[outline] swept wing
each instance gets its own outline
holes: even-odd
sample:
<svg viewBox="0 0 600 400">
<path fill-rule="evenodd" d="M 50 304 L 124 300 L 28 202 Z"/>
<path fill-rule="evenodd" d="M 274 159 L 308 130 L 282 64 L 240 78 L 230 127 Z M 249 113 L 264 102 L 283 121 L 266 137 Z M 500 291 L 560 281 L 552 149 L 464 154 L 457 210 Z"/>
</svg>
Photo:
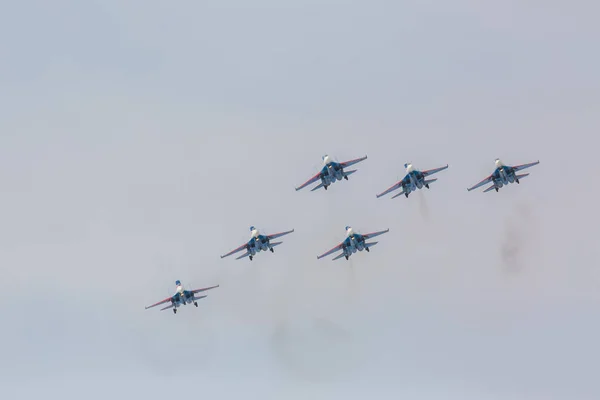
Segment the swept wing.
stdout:
<svg viewBox="0 0 600 400">
<path fill-rule="evenodd" d="M 343 167 L 341 168 L 345 168 L 358 163 L 368 158 L 367 157 L 366 155 L 363 157 L 359 158 L 342 162 L 339 164 Z"/>
<path fill-rule="evenodd" d="M 274 239 L 280 237 L 281 237 L 290 233 L 294 232 L 294 229 L 291 230 L 282 232 L 269 235 L 267 235 L 267 237 L 269 240 Z"/>
<path fill-rule="evenodd" d="M 224 255 L 223 255 L 219 257 L 224 258 L 236 253 L 242 250 L 246 249 L 247 243 L 245 243 L 243 244 L 237 248 Z"/>
<path fill-rule="evenodd" d="M 389 229 L 384 230 L 380 231 L 365 234 L 361 235 L 366 239 L 370 239 L 372 238 L 388 232 L 389 232 Z"/>
<path fill-rule="evenodd" d="M 320 179 L 320 172 L 313 176 L 308 180 L 304 183 L 298 187 L 295 188 L 296 191 L 300 190 L 309 185 L 313 183 L 314 183 Z"/>
<path fill-rule="evenodd" d="M 217 285 L 213 286 L 199 289 L 197 289 L 190 291 L 194 294 L 209 290 L 216 288 L 217 288 L 221 285 Z"/>
<path fill-rule="evenodd" d="M 317 259 L 320 259 L 336 252 L 342 249 L 343 245 L 343 243 L 338 244 L 338 245 L 331 249 L 319 256 L 317 256 Z"/>
<path fill-rule="evenodd" d="M 480 187 L 488 183 L 492 180 L 492 175 L 490 175 L 475 185 L 469 188 L 466 189 L 469 191 L 470 191 Z"/>
<path fill-rule="evenodd" d="M 172 297 L 169 297 L 167 298 L 149 306 L 146 306 L 145 309 L 153 308 L 154 307 L 159 305 L 164 304 L 171 301 Z"/>
<path fill-rule="evenodd" d="M 398 193 L 393 196 L 392 195 L 392 199 L 393 199 L 402 195 L 405 193 L 403 189 L 402 191 Z"/>
<path fill-rule="evenodd" d="M 530 167 L 535 165 L 539 164 L 539 160 L 531 163 L 530 163 L 513 166 L 512 167 L 514 171 L 519 171 Z"/>
<path fill-rule="evenodd" d="M 245 252 L 245 253 L 237 257 L 236 256 L 236 260 L 238 260 L 249 256 L 252 254 L 248 251 Z"/>
<path fill-rule="evenodd" d="M 376 195 L 377 198 L 381 197 L 391 192 L 396 190 L 401 187 L 405 180 L 405 178 L 402 179 L 395 184 L 387 189 L 383 192 L 379 194 Z"/>
<path fill-rule="evenodd" d="M 425 176 L 429 176 L 441 171 L 448 168 L 448 165 L 445 166 L 433 169 L 422 171 L 420 172 Z"/>
</svg>

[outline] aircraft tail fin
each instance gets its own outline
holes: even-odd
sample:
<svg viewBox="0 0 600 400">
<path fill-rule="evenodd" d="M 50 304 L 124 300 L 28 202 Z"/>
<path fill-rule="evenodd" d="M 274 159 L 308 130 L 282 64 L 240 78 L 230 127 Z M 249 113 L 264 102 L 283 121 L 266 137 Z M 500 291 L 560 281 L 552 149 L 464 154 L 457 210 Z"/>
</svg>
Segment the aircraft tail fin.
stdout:
<svg viewBox="0 0 600 400">
<path fill-rule="evenodd" d="M 369 248 L 376 245 L 377 244 L 379 243 L 377 242 L 373 242 L 369 243 L 365 243 L 365 248 Z"/>
<path fill-rule="evenodd" d="M 488 192 L 497 188 L 495 184 L 493 184 L 493 185 L 489 187 L 482 192 L 485 192 L 483 193 Z"/>
<path fill-rule="evenodd" d="M 335 260 L 339 259 L 346 256 L 346 255 L 343 251 L 342 253 L 332 259 L 332 261 Z"/>
<path fill-rule="evenodd" d="M 426 185 L 430 184 L 438 180 L 437 178 L 432 178 L 434 179 L 425 180 L 424 183 Z"/>
<path fill-rule="evenodd" d="M 171 303 L 171 304 L 159 310 L 161 311 L 166 310 L 172 308 L 173 308 L 173 303 Z"/>
<path fill-rule="evenodd" d="M 345 176 L 345 177 L 350 175 L 356 172 L 358 170 L 354 169 L 356 170 L 345 171 L 343 172 L 343 176 Z"/>
<path fill-rule="evenodd" d="M 204 295 L 200 296 L 194 296 L 193 300 L 199 300 L 207 297 L 207 295 Z"/>
<path fill-rule="evenodd" d="M 274 247 L 279 245 L 283 243 L 283 241 L 278 241 L 280 242 L 273 242 L 269 243 L 271 247 Z"/>
<path fill-rule="evenodd" d="M 523 178 L 528 176 L 530 174 L 528 173 L 524 174 L 516 175 L 516 179 L 520 179 L 519 180 Z"/>
<path fill-rule="evenodd" d="M 320 184 L 316 186 L 312 189 L 310 190 L 313 191 L 317 190 L 324 186 L 322 182 Z"/>
<path fill-rule="evenodd" d="M 250 252 L 247 251 L 247 252 L 241 255 L 236 258 L 238 260 L 246 257 L 250 255 Z"/>
</svg>

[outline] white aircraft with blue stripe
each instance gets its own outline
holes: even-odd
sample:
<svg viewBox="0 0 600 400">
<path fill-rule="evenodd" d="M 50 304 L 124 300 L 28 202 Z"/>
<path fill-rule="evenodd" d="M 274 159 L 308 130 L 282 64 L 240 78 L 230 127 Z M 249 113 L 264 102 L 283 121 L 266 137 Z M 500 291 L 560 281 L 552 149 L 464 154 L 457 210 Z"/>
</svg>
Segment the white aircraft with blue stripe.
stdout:
<svg viewBox="0 0 600 400">
<path fill-rule="evenodd" d="M 274 254 L 274 247 L 284 243 L 282 242 L 271 242 L 271 240 L 281 237 L 290 233 L 294 232 L 294 229 L 269 235 L 263 235 L 253 226 L 250 227 L 251 235 L 251 239 L 247 242 L 226 254 L 220 257 L 224 258 L 243 250 L 247 251 L 235 259 L 240 259 L 248 256 L 251 261 L 259 251 L 270 251 Z"/>
<path fill-rule="evenodd" d="M 482 192 L 488 192 L 494 189 L 497 193 L 503 186 L 516 182 L 518 185 L 521 179 L 529 175 L 529 173 L 523 174 L 517 174 L 519 171 L 539 164 L 539 160 L 537 161 L 525 164 L 510 166 L 505 165 L 498 157 L 495 161 L 496 168 L 493 173 L 475 185 L 466 189 L 469 191 L 473 190 L 491 182 L 493 184 Z"/>
<path fill-rule="evenodd" d="M 330 185 L 336 181 L 340 181 L 343 179 L 348 180 L 348 176 L 356 172 L 357 170 L 344 171 L 344 169 L 350 166 L 358 163 L 368 158 L 367 156 L 343 162 L 334 162 L 329 155 L 324 155 L 322 158 L 324 165 L 320 172 L 311 177 L 311 178 L 295 189 L 297 191 L 307 186 L 320 180 L 320 184 L 314 187 L 311 191 L 314 191 L 321 188 L 327 190 Z"/>
<path fill-rule="evenodd" d="M 183 305 L 191 304 L 193 303 L 197 308 L 198 306 L 197 300 L 207 297 L 207 295 L 197 296 L 198 292 L 199 293 L 219 287 L 219 285 L 199 289 L 191 290 L 185 290 L 183 286 L 179 280 L 175 281 L 176 287 L 176 291 L 174 295 L 158 302 L 152 305 L 145 307 L 145 309 L 153 308 L 153 307 L 170 302 L 170 304 L 159 311 L 161 311 L 172 308 L 175 315 L 177 312 L 177 308 Z"/>
<path fill-rule="evenodd" d="M 331 260 L 336 260 L 345 257 L 347 261 L 350 256 L 358 251 L 365 251 L 369 252 L 371 247 L 377 244 L 379 242 L 367 242 L 365 241 L 385 233 L 389 232 L 390 229 L 364 234 L 355 233 L 351 226 L 345 226 L 346 234 L 346 238 L 344 241 L 328 251 L 317 257 L 317 260 L 342 250 L 342 252 Z"/>
<path fill-rule="evenodd" d="M 406 163 L 404 166 L 407 173 L 404 178 L 383 192 L 376 195 L 377 199 L 402 187 L 402 191 L 392 197 L 392 199 L 404 194 L 407 199 L 409 195 L 412 192 L 425 187 L 429 189 L 429 185 L 437 180 L 437 178 L 432 179 L 428 179 L 429 176 L 448 168 L 448 165 L 433 169 L 422 171 L 414 169 L 412 163 Z"/>
</svg>

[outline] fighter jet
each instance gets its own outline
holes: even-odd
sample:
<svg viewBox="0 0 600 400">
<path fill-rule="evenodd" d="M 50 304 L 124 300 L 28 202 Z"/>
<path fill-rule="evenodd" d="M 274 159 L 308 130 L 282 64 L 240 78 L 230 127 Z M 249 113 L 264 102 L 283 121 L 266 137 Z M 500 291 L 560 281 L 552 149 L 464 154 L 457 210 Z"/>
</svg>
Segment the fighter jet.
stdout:
<svg viewBox="0 0 600 400">
<path fill-rule="evenodd" d="M 404 194 L 407 199 L 411 192 L 424 187 L 429 189 L 429 185 L 437 180 L 437 178 L 431 179 L 425 179 L 429 176 L 448 168 L 448 165 L 438 168 L 422 171 L 414 169 L 411 162 L 404 164 L 407 173 L 404 178 L 383 192 L 376 195 L 377 199 L 399 188 L 403 189 L 401 192 L 393 196 L 392 199 Z"/>
<path fill-rule="evenodd" d="M 316 258 L 319 259 L 332 254 L 338 251 L 342 250 L 342 253 L 333 258 L 334 261 L 344 256 L 348 260 L 350 256 L 358 251 L 366 250 L 369 253 L 371 247 L 377 244 L 379 242 L 373 242 L 367 243 L 366 240 L 367 240 L 385 233 L 389 232 L 389 229 L 372 233 L 364 234 L 355 233 L 350 226 L 345 226 L 347 237 L 343 242 Z"/>
<path fill-rule="evenodd" d="M 337 180 L 338 181 L 343 179 L 348 180 L 348 176 L 357 171 L 358 170 L 343 171 L 346 168 L 367 159 L 367 156 L 339 163 L 332 160 L 328 155 L 324 155 L 322 158 L 324 165 L 320 172 L 313 176 L 307 181 L 295 189 L 297 191 L 307 186 L 320 180 L 320 184 L 314 187 L 311 191 L 314 191 L 322 187 L 326 190 L 333 183 Z"/>
<path fill-rule="evenodd" d="M 173 313 L 176 314 L 178 307 L 192 303 L 198 308 L 197 300 L 207 297 L 207 295 L 197 296 L 198 293 L 220 287 L 218 285 L 214 286 L 200 289 L 190 290 L 185 290 L 183 286 L 179 280 L 175 281 L 176 287 L 176 291 L 174 295 L 152 305 L 145 307 L 147 309 L 169 302 L 172 303 L 167 306 L 161 309 L 161 311 L 171 308 L 173 309 Z"/>
<path fill-rule="evenodd" d="M 270 250 L 273 254 L 275 246 L 279 245 L 284 242 L 271 242 L 271 240 L 288 234 L 294 232 L 294 229 L 287 231 L 269 235 L 263 235 L 253 226 L 250 227 L 251 235 L 251 239 L 246 243 L 226 254 L 220 257 L 223 258 L 231 255 L 245 249 L 245 253 L 235 259 L 237 259 L 248 257 L 251 261 L 257 252 Z"/>
<path fill-rule="evenodd" d="M 466 189 L 470 191 L 477 188 L 487 183 L 492 182 L 493 184 L 482 192 L 487 192 L 493 190 L 497 191 L 505 185 L 516 182 L 518 185 L 521 179 L 529 175 L 529 173 L 525 174 L 516 174 L 517 172 L 535 165 L 539 164 L 539 160 L 531 163 L 513 166 L 504 165 L 502 161 L 498 157 L 495 161 L 496 168 L 493 173 L 475 185 Z"/>
</svg>

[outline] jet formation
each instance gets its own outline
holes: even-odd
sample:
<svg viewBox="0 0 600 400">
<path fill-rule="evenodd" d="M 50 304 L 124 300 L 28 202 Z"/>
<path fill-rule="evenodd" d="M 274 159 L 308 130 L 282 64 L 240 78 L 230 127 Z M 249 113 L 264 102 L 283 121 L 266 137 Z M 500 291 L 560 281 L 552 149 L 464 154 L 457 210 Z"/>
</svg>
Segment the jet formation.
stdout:
<svg viewBox="0 0 600 400">
<path fill-rule="evenodd" d="M 362 157 L 342 162 L 333 161 L 329 155 L 323 155 L 322 160 L 324 164 L 321 170 L 294 190 L 298 191 L 309 185 L 320 182 L 310 190 L 313 191 L 323 188 L 327 190 L 329 186 L 337 181 L 349 180 L 349 176 L 358 170 L 347 170 L 347 168 L 367 159 L 366 155 Z M 424 187 L 430 190 L 430 184 L 438 180 L 430 176 L 448 168 L 448 164 L 440 167 L 427 170 L 419 170 L 414 168 L 411 162 L 404 164 L 406 174 L 402 179 L 384 191 L 375 196 L 379 198 L 394 191 L 401 189 L 392 199 L 404 194 L 407 199 L 411 193 Z M 389 232 L 389 228 L 384 230 L 363 234 L 354 231 L 351 226 L 345 226 L 346 236 L 343 241 L 331 249 L 316 258 L 320 259 L 340 251 L 332 260 L 337 260 L 343 258 L 347 260 L 355 253 L 364 251 L 369 252 L 371 247 L 379 243 L 368 240 Z M 498 157 L 494 162 L 496 167 L 492 173 L 474 186 L 467 188 L 469 192 L 486 184 L 491 183 L 483 192 L 496 191 L 512 182 L 519 184 L 521 179 L 527 177 L 530 173 L 518 174 L 522 170 L 539 164 L 539 160 L 534 162 L 517 165 L 505 165 Z M 236 260 L 248 257 L 251 262 L 259 252 L 269 252 L 274 253 L 274 248 L 284 242 L 273 240 L 294 232 L 294 229 L 272 234 L 261 234 L 257 228 L 250 226 L 250 239 L 236 248 L 220 257 L 224 258 L 245 250 Z M 197 300 L 207 297 L 206 295 L 198 296 L 199 293 L 219 287 L 219 285 L 193 290 L 185 290 L 179 280 L 176 280 L 176 294 L 145 308 L 151 308 L 162 304 L 171 303 L 160 310 L 172 309 L 175 314 L 178 307 L 193 303 L 198 308 Z"/>
</svg>

